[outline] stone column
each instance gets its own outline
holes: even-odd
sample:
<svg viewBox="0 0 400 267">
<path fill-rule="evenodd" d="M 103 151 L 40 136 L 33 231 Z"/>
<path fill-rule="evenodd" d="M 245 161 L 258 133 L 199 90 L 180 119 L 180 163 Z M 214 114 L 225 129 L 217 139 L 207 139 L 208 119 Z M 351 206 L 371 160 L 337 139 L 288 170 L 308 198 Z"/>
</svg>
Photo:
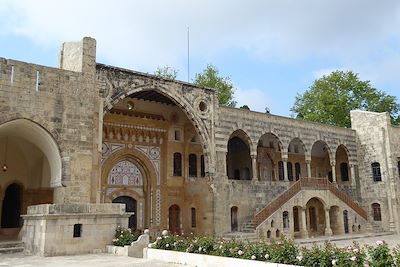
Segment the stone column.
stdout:
<svg viewBox="0 0 400 267">
<path fill-rule="evenodd" d="M 332 174 L 332 179 L 334 184 L 338 183 L 337 182 L 336 175 L 336 166 L 335 162 L 331 162 Z"/>
<path fill-rule="evenodd" d="M 301 214 L 301 224 L 300 233 L 302 238 L 308 238 L 308 234 L 306 220 L 306 213 L 307 209 L 306 207 L 302 207 L 301 210 L 302 211 Z"/>
<path fill-rule="evenodd" d="M 288 180 L 288 171 L 287 164 L 288 160 L 287 158 L 285 159 L 284 157 L 283 161 L 284 173 L 284 181 L 287 182 Z"/>
<path fill-rule="evenodd" d="M 257 155 L 251 155 L 252 163 L 252 180 L 259 180 L 258 170 L 257 165 Z"/>
<path fill-rule="evenodd" d="M 333 234 L 332 229 L 331 231 L 330 219 L 329 212 L 329 208 L 326 208 L 325 211 L 325 224 L 326 222 L 325 235 L 328 236 L 332 236 Z"/>
<path fill-rule="evenodd" d="M 311 160 L 306 160 L 307 170 L 307 177 L 311 177 Z"/>
<path fill-rule="evenodd" d="M 356 181 L 355 172 L 355 168 L 354 164 L 350 164 L 350 170 L 351 178 L 350 176 L 351 182 L 351 184 L 352 188 L 356 188 Z"/>
</svg>

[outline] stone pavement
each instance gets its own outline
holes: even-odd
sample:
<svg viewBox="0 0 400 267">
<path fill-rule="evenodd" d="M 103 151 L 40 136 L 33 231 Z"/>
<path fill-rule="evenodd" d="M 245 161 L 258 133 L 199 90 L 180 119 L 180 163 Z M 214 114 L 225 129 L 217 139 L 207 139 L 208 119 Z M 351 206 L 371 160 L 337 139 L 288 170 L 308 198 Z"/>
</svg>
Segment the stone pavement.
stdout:
<svg viewBox="0 0 400 267">
<path fill-rule="evenodd" d="M 123 267 L 133 267 L 137 266 L 144 267 L 177 267 L 182 265 L 167 263 L 160 261 L 151 260 L 135 258 L 124 256 L 119 256 L 108 254 L 90 254 L 71 256 L 45 257 L 23 255 L 23 253 L 17 253 L 15 254 L 0 254 L 0 267 L 10 266 L 23 267 L 51 267 L 55 266 L 60 267 L 116 267 L 114 266 Z"/>
</svg>

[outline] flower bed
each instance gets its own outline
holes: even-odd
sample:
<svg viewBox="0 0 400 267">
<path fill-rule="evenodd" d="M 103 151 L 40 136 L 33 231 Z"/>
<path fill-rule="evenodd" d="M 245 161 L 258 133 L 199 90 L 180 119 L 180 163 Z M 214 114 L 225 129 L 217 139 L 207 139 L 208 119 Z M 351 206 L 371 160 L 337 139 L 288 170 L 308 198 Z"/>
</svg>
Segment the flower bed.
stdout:
<svg viewBox="0 0 400 267">
<path fill-rule="evenodd" d="M 262 241 L 255 243 L 248 243 L 231 240 L 223 240 L 212 237 L 186 237 L 169 235 L 165 232 L 162 237 L 158 237 L 156 241 L 148 246 L 151 248 L 207 255 L 244 259 L 248 260 L 270 262 L 284 264 L 307 266 L 329 266 L 363 267 L 368 266 L 374 267 L 395 266 L 400 267 L 400 248 L 390 250 L 387 244 L 383 241 L 377 241 L 376 246 L 365 246 L 361 247 L 357 242 L 346 248 L 339 248 L 327 242 L 324 246 L 315 246 L 311 248 L 300 247 L 292 241 L 283 238 L 273 243 L 269 243 Z"/>
<path fill-rule="evenodd" d="M 141 232 L 137 230 L 133 232 L 128 228 L 129 229 L 122 228 L 119 226 L 118 226 L 115 232 L 114 238 L 112 241 L 114 246 L 121 246 L 119 247 L 127 246 L 131 245 L 132 242 L 136 241 L 141 234 Z"/>
</svg>

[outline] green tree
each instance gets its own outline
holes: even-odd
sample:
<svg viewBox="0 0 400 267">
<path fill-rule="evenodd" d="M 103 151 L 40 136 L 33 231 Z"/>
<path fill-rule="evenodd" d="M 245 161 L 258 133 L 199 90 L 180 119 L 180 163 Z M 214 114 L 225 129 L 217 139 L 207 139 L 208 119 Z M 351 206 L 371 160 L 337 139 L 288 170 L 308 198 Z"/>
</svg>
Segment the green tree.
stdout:
<svg viewBox="0 0 400 267">
<path fill-rule="evenodd" d="M 223 77 L 219 75 L 219 70 L 213 65 L 209 64 L 202 72 L 195 75 L 194 84 L 198 86 L 203 87 L 213 88 L 217 90 L 219 103 L 220 105 L 224 105 L 233 107 L 237 104 L 234 100 L 234 93 L 235 89 L 231 81 L 230 77 Z"/>
<path fill-rule="evenodd" d="M 154 73 L 154 75 L 160 78 L 170 80 L 175 80 L 177 76 L 178 72 L 179 71 L 173 68 L 168 66 L 165 66 L 161 67 L 159 65 Z"/>
<path fill-rule="evenodd" d="M 356 73 L 349 71 L 339 71 L 337 70 L 316 80 L 304 94 L 297 94 L 295 102 L 291 110 L 297 118 L 344 127 L 351 127 L 350 115 L 350 111 L 356 109 L 378 112 L 388 112 L 392 118 L 392 123 L 396 124 L 400 123 L 400 105 L 397 101 L 396 97 L 388 95 L 383 92 L 376 89 L 371 86 L 370 81 L 361 81 Z"/>
<path fill-rule="evenodd" d="M 250 110 L 249 106 L 248 105 L 244 105 L 239 108 L 242 109 Z"/>
</svg>

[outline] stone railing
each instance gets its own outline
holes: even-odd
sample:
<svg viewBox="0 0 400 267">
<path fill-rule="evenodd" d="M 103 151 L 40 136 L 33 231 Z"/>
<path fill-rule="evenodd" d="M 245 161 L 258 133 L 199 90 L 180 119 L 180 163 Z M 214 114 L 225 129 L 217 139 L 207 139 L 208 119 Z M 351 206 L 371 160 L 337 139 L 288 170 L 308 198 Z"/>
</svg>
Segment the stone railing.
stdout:
<svg viewBox="0 0 400 267">
<path fill-rule="evenodd" d="M 326 178 L 317 178 L 303 177 L 294 183 L 284 192 L 276 198 L 269 204 L 262 209 L 262 210 L 255 214 L 253 221 L 254 226 L 256 227 L 262 223 L 295 195 L 303 189 L 328 190 L 342 201 L 356 212 L 363 218 L 367 221 L 367 213 L 365 210 L 352 200 L 352 198 L 345 193 L 341 191 Z"/>
</svg>

